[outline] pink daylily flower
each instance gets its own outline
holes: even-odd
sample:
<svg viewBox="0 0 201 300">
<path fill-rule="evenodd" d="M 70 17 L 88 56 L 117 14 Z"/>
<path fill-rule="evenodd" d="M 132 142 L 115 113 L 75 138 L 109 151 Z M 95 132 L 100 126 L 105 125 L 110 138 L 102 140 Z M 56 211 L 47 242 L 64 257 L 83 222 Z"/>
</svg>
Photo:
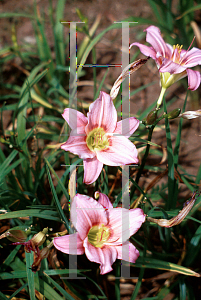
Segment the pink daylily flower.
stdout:
<svg viewBox="0 0 201 300">
<path fill-rule="evenodd" d="M 99 98 L 90 105 L 86 118 L 81 112 L 68 108 L 64 110 L 63 117 L 72 129 L 69 139 L 60 147 L 66 151 L 69 151 L 77 155 L 83 159 L 84 169 L 84 182 L 87 184 L 93 183 L 97 179 L 101 172 L 103 165 L 104 164 L 112 166 L 118 166 L 127 164 L 138 163 L 138 159 L 137 157 L 138 153 L 136 148 L 132 142 L 127 139 L 139 127 L 139 120 L 133 117 L 117 122 L 117 112 L 110 96 L 104 92 L 100 92 Z M 124 135 L 121 134 L 123 128 Z"/>
<path fill-rule="evenodd" d="M 175 82 L 188 75 L 188 85 L 190 90 L 195 90 L 199 87 L 201 79 L 200 72 L 189 69 L 190 68 L 201 64 L 201 50 L 194 47 L 188 51 L 182 49 L 182 46 L 177 45 L 172 47 L 170 44 L 165 43 L 162 37 L 159 29 L 155 26 L 149 26 L 145 31 L 147 32 L 146 41 L 152 45 L 152 47 L 147 46 L 139 43 L 133 43 L 130 47 L 134 46 L 138 46 L 140 50 L 143 54 L 152 58 L 155 60 L 161 74 L 161 83 L 163 88 L 167 88 Z"/>
<path fill-rule="evenodd" d="M 54 238 L 53 242 L 55 247 L 62 252 L 69 254 L 80 255 L 85 253 L 89 260 L 100 264 L 100 274 L 104 274 L 113 270 L 112 265 L 116 259 L 122 259 L 122 250 L 124 245 L 129 245 L 129 252 L 127 261 L 134 263 L 139 256 L 139 252 L 135 247 L 135 246 L 128 241 L 129 237 L 137 232 L 145 220 L 145 216 L 142 209 L 138 208 L 129 210 L 124 208 L 113 208 L 113 207 L 108 197 L 104 194 L 96 192 L 95 197 L 99 196 L 99 200 L 97 201 L 90 197 L 78 194 L 74 196 L 71 207 L 71 220 L 74 226 L 77 230 L 77 232 L 73 234 Z M 129 219 L 129 230 L 122 231 L 122 223 L 128 222 Z M 72 239 L 73 238 L 74 242 L 72 245 Z"/>
</svg>

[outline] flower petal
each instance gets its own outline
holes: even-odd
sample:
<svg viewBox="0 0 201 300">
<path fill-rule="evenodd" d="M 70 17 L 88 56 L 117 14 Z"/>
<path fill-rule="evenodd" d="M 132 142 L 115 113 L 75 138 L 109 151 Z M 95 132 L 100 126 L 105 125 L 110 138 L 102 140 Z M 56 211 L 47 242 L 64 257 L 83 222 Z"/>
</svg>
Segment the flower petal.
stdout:
<svg viewBox="0 0 201 300">
<path fill-rule="evenodd" d="M 117 112 L 114 106 L 111 96 L 104 92 L 100 92 L 99 98 L 92 103 L 89 108 L 89 111 L 87 115 L 89 121 L 87 126 L 86 127 L 86 131 L 87 135 L 91 130 L 98 127 L 102 127 L 105 131 L 105 132 L 109 132 L 111 133 L 115 130 L 117 121 Z"/>
<path fill-rule="evenodd" d="M 188 83 L 189 87 L 188 87 L 189 89 L 194 91 L 195 90 L 199 87 L 201 80 L 201 76 L 199 71 L 196 71 L 188 69 L 185 71 L 187 71 L 188 77 Z"/>
<path fill-rule="evenodd" d="M 92 158 L 88 158 L 83 160 L 84 168 L 84 183 L 89 184 L 90 184 L 96 181 L 100 174 L 103 167 L 103 163 L 99 161 L 96 157 Z"/>
<path fill-rule="evenodd" d="M 169 72 L 171 74 L 177 74 L 182 72 L 186 70 L 186 67 L 177 63 L 174 62 L 168 59 L 164 58 L 163 61 L 162 65 L 160 66 L 159 71 L 160 72 L 164 73 L 165 72 Z"/>
<path fill-rule="evenodd" d="M 127 137 L 130 137 L 137 129 L 139 125 L 139 120 L 134 117 L 129 117 L 131 118 L 128 118 L 118 122 L 117 123 L 116 130 L 115 128 L 114 134 L 122 134 Z"/>
<path fill-rule="evenodd" d="M 111 235 L 107 242 L 107 244 L 119 245 L 126 241 L 127 239 L 138 231 L 142 224 L 145 220 L 145 216 L 143 210 L 139 208 L 129 210 L 124 208 L 114 208 L 108 210 L 109 218 L 109 225 L 111 229 Z"/>
<path fill-rule="evenodd" d="M 117 257 L 117 251 L 115 247 L 113 247 L 105 246 L 101 248 L 97 248 L 93 246 L 89 243 L 87 237 L 84 241 L 85 253 L 87 257 L 90 261 L 95 262 L 100 264 L 100 274 L 105 274 L 113 270 L 112 265 L 115 261 Z"/>
<path fill-rule="evenodd" d="M 53 243 L 56 248 L 64 253 L 78 255 L 84 254 L 84 251 L 83 242 L 80 237 L 78 233 L 74 233 L 76 234 L 67 235 L 54 238 Z M 69 246 L 70 244 L 70 248 Z"/>
<path fill-rule="evenodd" d="M 86 126 L 88 122 L 87 116 L 86 118 L 81 112 L 80 112 L 76 110 L 70 108 L 66 108 L 64 111 L 64 113 L 62 115 L 63 117 L 71 128 L 72 129 L 76 129 L 77 127 Z"/>
<path fill-rule="evenodd" d="M 73 199 L 71 207 L 71 221 L 77 230 L 79 234 L 81 239 L 84 240 L 86 237 L 91 227 L 98 224 L 102 224 L 106 225 L 108 224 L 108 220 L 106 212 L 102 205 L 92 198 L 84 195 L 78 194 L 76 194 Z"/>
<path fill-rule="evenodd" d="M 185 51 L 187 52 L 182 55 L 181 62 L 179 62 L 187 68 L 193 67 L 199 64 L 200 66 L 201 62 L 201 50 L 195 47 L 194 47 L 189 51 Z"/>
<path fill-rule="evenodd" d="M 110 143 L 111 145 L 105 150 L 101 151 L 97 151 L 97 159 L 103 163 L 104 164 L 112 166 L 118 166 L 127 164 L 138 163 L 138 159 L 137 157 L 138 153 L 136 148 L 134 144 L 125 137 L 123 136 L 113 136 L 111 137 L 110 138 Z"/>
<path fill-rule="evenodd" d="M 142 209 L 138 208 L 134 208 L 136 209 L 130 209 L 129 212 L 130 231 L 130 236 L 131 236 L 137 232 L 141 226 L 145 221 L 145 215 Z"/>
<path fill-rule="evenodd" d="M 98 203 L 99 203 L 106 209 L 113 209 L 113 206 L 109 199 L 105 194 L 98 192 L 97 193 L 96 191 L 95 196 L 99 196 Z"/>
<path fill-rule="evenodd" d="M 120 246 L 116 246 L 117 254 L 118 252 L 117 258 L 122 260 L 128 261 L 134 263 L 135 263 L 137 259 L 139 256 L 139 252 L 132 243 L 128 242 L 125 242 L 124 244 Z"/>
<path fill-rule="evenodd" d="M 89 150 L 89 148 L 87 147 L 86 140 L 86 136 L 78 136 L 70 135 L 69 139 L 63 144 L 61 145 L 61 149 L 62 149 L 66 151 L 70 151 L 70 152 L 75 154 L 79 156 L 80 158 L 84 159 L 89 158 L 93 158 L 95 155 L 96 154 Z"/>
<path fill-rule="evenodd" d="M 130 49 L 132 46 L 136 46 L 139 47 L 140 51 L 146 56 L 153 58 L 155 61 L 156 57 L 156 51 L 151 47 L 149 47 L 145 45 L 141 44 L 137 42 L 133 43 L 130 45 Z"/>
<path fill-rule="evenodd" d="M 161 35 L 161 33 L 158 27 L 154 26 L 149 26 L 145 31 L 147 32 L 146 39 L 147 42 L 151 44 L 154 49 L 156 53 L 158 53 L 162 56 L 168 58 L 170 58 L 172 53 L 170 49 L 166 44 L 163 39 Z"/>
</svg>

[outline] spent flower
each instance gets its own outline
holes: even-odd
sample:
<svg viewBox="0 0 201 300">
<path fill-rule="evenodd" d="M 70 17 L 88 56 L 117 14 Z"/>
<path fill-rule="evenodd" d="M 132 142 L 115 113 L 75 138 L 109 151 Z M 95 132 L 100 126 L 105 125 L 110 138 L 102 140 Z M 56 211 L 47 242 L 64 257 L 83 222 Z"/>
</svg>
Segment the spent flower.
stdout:
<svg viewBox="0 0 201 300">
<path fill-rule="evenodd" d="M 46 235 L 48 231 L 48 228 L 44 228 L 44 229 L 33 236 L 29 241 L 25 242 L 16 242 L 11 244 L 14 245 L 24 245 L 24 248 L 27 253 L 30 253 L 32 250 L 35 254 L 39 255 L 40 250 L 39 249 L 40 246 L 44 243 L 46 239 Z"/>
<path fill-rule="evenodd" d="M 73 234 L 54 238 L 54 246 L 61 251 L 68 254 L 80 255 L 85 253 L 89 260 L 100 264 L 100 273 L 103 274 L 110 272 L 112 269 L 112 265 L 116 259 L 125 259 L 124 250 L 124 245 L 128 245 L 129 249 L 129 253 L 127 260 L 134 264 L 139 255 L 139 251 L 134 246 L 134 245 L 127 241 L 133 234 L 137 232 L 145 220 L 145 216 L 142 209 L 138 208 L 129 210 L 124 208 L 113 208 L 113 207 L 108 197 L 104 194 L 97 192 L 96 191 L 95 196 L 99 196 L 99 200 L 97 201 L 90 197 L 78 194 L 73 199 L 71 210 L 71 220 L 74 226 L 77 230 L 77 232 Z M 124 230 L 122 233 L 122 224 L 129 221 L 129 230 Z"/>
<path fill-rule="evenodd" d="M 154 223 L 158 224 L 159 226 L 169 228 L 180 224 L 185 218 L 187 216 L 194 205 L 197 198 L 200 194 L 199 192 L 195 191 L 192 196 L 191 199 L 185 202 L 184 205 L 183 209 L 174 217 L 169 220 L 165 219 L 155 219 L 151 217 L 147 217 L 147 220 Z"/>
</svg>

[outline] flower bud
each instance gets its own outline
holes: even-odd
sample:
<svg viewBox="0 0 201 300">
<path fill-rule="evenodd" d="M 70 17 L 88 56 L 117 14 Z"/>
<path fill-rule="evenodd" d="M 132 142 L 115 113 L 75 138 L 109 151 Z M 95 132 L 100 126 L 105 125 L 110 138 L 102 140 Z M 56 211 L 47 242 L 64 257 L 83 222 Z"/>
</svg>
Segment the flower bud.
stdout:
<svg viewBox="0 0 201 300">
<path fill-rule="evenodd" d="M 157 117 L 157 110 L 153 110 L 155 111 L 152 111 L 147 115 L 146 122 L 147 125 L 151 125 L 156 121 Z"/>
<path fill-rule="evenodd" d="M 174 119 L 178 117 L 180 115 L 181 109 L 177 108 L 178 109 L 175 109 L 167 114 L 164 115 L 164 117 L 170 119 Z"/>
<path fill-rule="evenodd" d="M 199 117 L 201 117 L 201 109 L 200 109 L 196 111 L 187 111 L 179 115 L 179 117 L 181 117 L 185 119 L 193 119 Z"/>
</svg>

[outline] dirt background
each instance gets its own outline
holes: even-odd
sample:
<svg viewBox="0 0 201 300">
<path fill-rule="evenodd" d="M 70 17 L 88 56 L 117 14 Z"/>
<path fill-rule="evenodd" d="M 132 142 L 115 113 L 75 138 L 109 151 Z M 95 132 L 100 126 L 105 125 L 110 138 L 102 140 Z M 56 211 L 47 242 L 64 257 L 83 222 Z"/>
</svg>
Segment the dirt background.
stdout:
<svg viewBox="0 0 201 300">
<path fill-rule="evenodd" d="M 69 21 L 79 21 L 76 11 L 76 7 L 80 9 L 83 15 L 88 17 L 90 27 L 97 17 L 101 19 L 97 30 L 97 34 L 116 21 L 120 21 L 130 16 L 147 18 L 155 20 L 151 9 L 146 0 L 118 0 L 114 1 L 102 0 L 95 1 L 91 0 L 81 1 L 66 1 L 64 20 Z M 159 75 L 154 61 L 150 59 L 139 71 L 131 76 L 131 91 L 153 81 L 155 84 L 131 97 L 131 114 L 134 114 L 145 109 L 158 98 L 160 92 L 159 79 Z M 192 120 L 184 120 L 181 141 L 181 145 L 180 158 L 179 162 L 184 170 L 192 175 L 196 175 L 201 161 L 201 120 L 199 118 Z M 32 23 L 29 18 L 2 18 L 0 21 L 0 49 L 6 46 L 12 45 L 11 36 L 11 32 L 12 24 L 15 23 L 18 43 L 22 45 L 25 41 L 30 44 L 35 48 L 36 44 Z M 97 55 L 97 64 L 103 65 L 108 64 L 121 64 L 121 30 L 115 29 L 106 34 L 100 42 L 96 45 Z M 10 1 L 0 1 L 0 13 L 7 12 L 18 12 L 22 13 L 33 14 L 33 0 L 20 1 L 16 0 Z M 78 91 L 78 98 L 89 101 L 93 101 L 93 72 L 92 68 L 88 68 L 87 73 L 80 81 Z M 167 101 L 171 100 L 175 95 L 178 100 L 167 110 L 170 111 L 175 108 L 182 108 L 186 93 L 186 89 L 180 84 L 175 84 L 168 90 Z M 42 0 L 37 2 L 39 12 L 47 19 L 46 26 L 46 32 L 49 43 L 53 49 L 53 36 L 50 24 L 48 22 L 49 4 L 49 0 Z M 197 91 L 189 93 L 186 110 L 196 110 L 200 108 L 200 101 L 201 87 Z M 142 30 L 148 26 L 144 25 L 130 28 L 130 43 L 137 41 L 145 42 L 145 35 Z M 121 72 L 121 68 L 111 67 L 108 73 L 106 80 L 107 85 L 105 91 L 109 92 L 112 85 Z M 13 75 L 7 79 L 4 72 L 0 77 L 1 83 L 5 82 L 15 84 L 16 77 L 20 77 L 20 68 L 9 66 Z M 154 132 L 152 141 L 166 148 L 166 144 L 165 131 L 163 125 L 160 131 Z M 134 287 L 132 282 L 128 282 L 121 285 L 122 293 L 122 300 L 130 299 L 130 295 Z M 175 140 L 178 126 L 178 119 L 170 121 L 173 145 Z M 4 115 L 4 130 L 8 127 L 11 121 L 11 114 L 8 110 Z M 105 72 L 105 68 L 97 68 L 98 79 L 99 83 L 103 77 Z M 147 298 L 150 294 L 150 290 L 141 290 L 141 296 L 139 299 Z M 149 165 L 156 165 L 160 160 L 156 161 L 150 154 L 149 159 Z M 84 36 L 78 32 L 77 39 L 79 45 Z M 175 295 L 170 293 L 164 300 L 171 300 Z M 59 1 L 52 1 L 54 9 Z M 150 182 L 148 177 L 144 182 L 145 186 Z M 137 48 L 131 50 L 132 56 L 137 50 Z M 65 27 L 65 35 L 68 36 L 68 29 Z M 20 62 L 16 59 L 15 63 L 20 66 Z M 145 58 L 141 53 L 138 57 Z M 162 166 L 167 165 L 166 160 Z M 91 56 L 87 62 L 90 63 Z M 161 126 L 165 123 L 161 121 Z M 177 1 L 173 3 L 176 5 Z"/>
</svg>

